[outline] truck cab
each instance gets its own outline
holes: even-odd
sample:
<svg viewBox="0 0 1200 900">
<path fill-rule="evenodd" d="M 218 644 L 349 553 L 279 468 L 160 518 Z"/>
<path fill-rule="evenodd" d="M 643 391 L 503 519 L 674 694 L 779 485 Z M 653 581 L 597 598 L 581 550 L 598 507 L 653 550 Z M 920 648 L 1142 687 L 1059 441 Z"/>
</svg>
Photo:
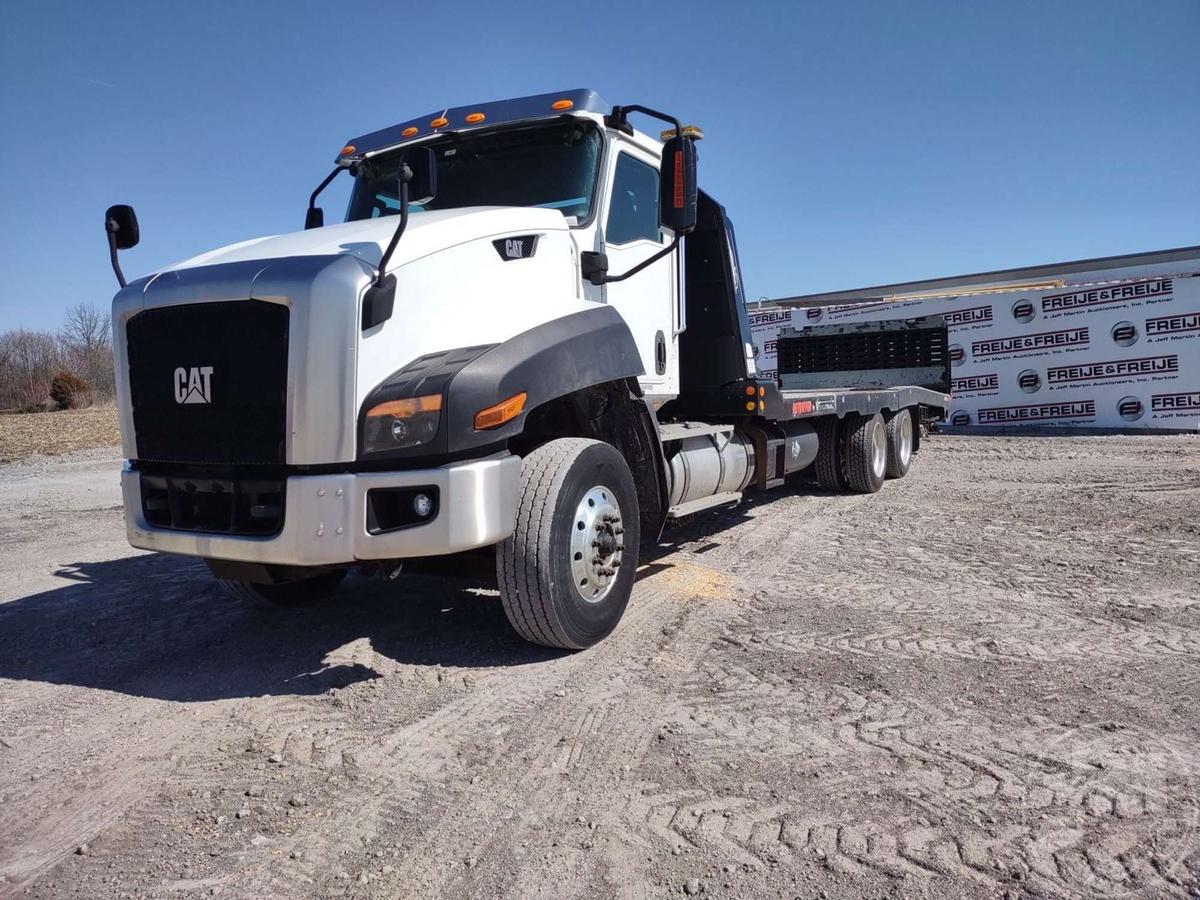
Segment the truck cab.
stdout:
<svg viewBox="0 0 1200 900">
<path fill-rule="evenodd" d="M 610 106 L 591 90 L 576 90 L 436 111 L 347 141 L 309 203 L 304 230 L 216 249 L 125 284 L 116 253 L 137 243 L 137 219 L 128 207 L 112 207 L 105 218 L 114 267 L 122 287 L 112 303 L 118 410 L 126 465 L 121 477 L 129 540 L 136 547 L 202 557 L 232 594 L 284 606 L 329 596 L 351 567 L 395 574 L 405 561 L 480 551 L 493 555 L 502 602 L 516 631 L 534 642 L 575 649 L 593 644 L 615 628 L 629 598 L 641 546 L 655 542 L 668 518 L 739 498 L 746 488 L 772 486 L 815 461 L 820 448 L 815 426 L 790 414 L 801 407 L 755 373 L 732 228 L 722 207 L 696 187 L 696 130 L 645 106 Z M 344 222 L 325 225 L 320 191 L 338 176 L 354 179 Z M 938 403 L 933 394 L 876 399 L 871 415 L 914 416 Z M 630 115 L 648 116 L 670 126 L 658 139 L 631 126 Z"/>
</svg>

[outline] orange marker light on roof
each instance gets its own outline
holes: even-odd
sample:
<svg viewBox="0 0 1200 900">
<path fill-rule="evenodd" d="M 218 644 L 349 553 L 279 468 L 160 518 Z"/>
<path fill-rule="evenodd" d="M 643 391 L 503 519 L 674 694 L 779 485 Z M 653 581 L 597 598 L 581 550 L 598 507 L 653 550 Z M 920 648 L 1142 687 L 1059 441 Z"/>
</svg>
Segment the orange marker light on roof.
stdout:
<svg viewBox="0 0 1200 900">
<path fill-rule="evenodd" d="M 484 113 L 480 112 L 474 112 L 467 115 L 465 118 L 466 123 L 473 124 L 484 121 L 486 117 Z"/>
<path fill-rule="evenodd" d="M 402 131 L 402 137 L 407 138 L 416 135 L 418 132 L 418 128 L 415 126 L 409 126 Z"/>
<path fill-rule="evenodd" d="M 557 100 L 552 103 L 552 109 L 557 110 L 570 110 L 574 105 L 572 100 L 566 98 Z"/>
<path fill-rule="evenodd" d="M 348 155 L 353 153 L 356 149 L 355 145 L 346 145 L 340 152 L 340 156 Z"/>
<path fill-rule="evenodd" d="M 448 119 L 444 117 L 437 117 L 429 123 L 432 128 L 438 128 L 445 127 L 448 123 Z"/>
</svg>

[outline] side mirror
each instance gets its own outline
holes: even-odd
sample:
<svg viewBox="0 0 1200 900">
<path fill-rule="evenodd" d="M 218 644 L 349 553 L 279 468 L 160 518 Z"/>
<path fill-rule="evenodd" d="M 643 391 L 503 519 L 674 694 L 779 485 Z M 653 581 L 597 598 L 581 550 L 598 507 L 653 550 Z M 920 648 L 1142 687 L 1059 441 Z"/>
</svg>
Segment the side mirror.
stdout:
<svg viewBox="0 0 1200 900">
<path fill-rule="evenodd" d="M 110 253 L 110 261 L 120 287 L 126 287 L 126 280 L 119 265 L 118 250 L 133 248 L 139 243 L 140 236 L 137 218 L 131 205 L 114 205 L 107 209 L 105 215 L 105 227 Z"/>
<path fill-rule="evenodd" d="M 400 178 L 403 179 L 405 166 L 409 169 L 408 186 L 409 201 L 418 204 L 427 202 L 435 197 L 437 192 L 437 183 L 436 160 L 433 150 L 428 147 L 414 147 L 406 152 L 400 167 Z"/>
<path fill-rule="evenodd" d="M 311 207 L 307 209 L 305 221 L 305 230 L 320 228 L 324 225 L 323 209 L 319 207 Z"/>
<path fill-rule="evenodd" d="M 675 136 L 666 141 L 663 148 L 661 168 L 659 209 L 660 225 L 671 230 L 678 236 L 688 234 L 696 228 L 698 212 L 697 151 L 694 138 L 686 136 Z"/>
<path fill-rule="evenodd" d="M 115 205 L 108 208 L 105 215 L 106 230 L 111 236 L 116 249 L 129 249 L 137 245 L 140 239 L 139 228 L 136 214 L 132 206 L 126 205 Z"/>
</svg>

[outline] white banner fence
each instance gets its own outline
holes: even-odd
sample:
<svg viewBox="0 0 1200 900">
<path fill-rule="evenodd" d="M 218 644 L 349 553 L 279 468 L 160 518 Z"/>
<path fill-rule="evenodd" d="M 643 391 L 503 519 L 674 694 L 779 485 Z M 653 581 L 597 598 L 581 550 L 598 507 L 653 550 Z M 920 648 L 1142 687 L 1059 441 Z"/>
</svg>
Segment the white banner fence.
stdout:
<svg viewBox="0 0 1200 900">
<path fill-rule="evenodd" d="M 748 310 L 760 374 L 773 378 L 776 374 L 775 338 L 784 325 L 800 328 L 810 325 L 891 320 L 943 314 L 949 327 L 953 403 L 946 425 L 979 427 L 1037 425 L 1098 428 L 1200 430 L 1200 272 L 1196 272 L 1074 285 L 1039 291 L 1020 290 L 959 296 L 809 308 Z"/>
</svg>

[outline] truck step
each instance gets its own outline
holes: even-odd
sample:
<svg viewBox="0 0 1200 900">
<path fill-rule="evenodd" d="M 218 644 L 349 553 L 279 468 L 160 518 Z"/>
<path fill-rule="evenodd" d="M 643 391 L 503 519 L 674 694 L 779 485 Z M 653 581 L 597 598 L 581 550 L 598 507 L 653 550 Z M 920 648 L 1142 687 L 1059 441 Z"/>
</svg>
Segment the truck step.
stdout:
<svg viewBox="0 0 1200 900">
<path fill-rule="evenodd" d="M 669 519 L 677 519 L 710 508 L 739 502 L 743 496 L 741 492 L 727 492 L 699 498 L 669 508 L 667 515 Z"/>
<path fill-rule="evenodd" d="M 732 433 L 735 426 L 727 424 L 715 424 L 695 422 L 684 422 L 682 423 L 674 423 L 660 424 L 659 428 L 660 438 L 663 443 L 670 441 L 713 434 Z"/>
</svg>

